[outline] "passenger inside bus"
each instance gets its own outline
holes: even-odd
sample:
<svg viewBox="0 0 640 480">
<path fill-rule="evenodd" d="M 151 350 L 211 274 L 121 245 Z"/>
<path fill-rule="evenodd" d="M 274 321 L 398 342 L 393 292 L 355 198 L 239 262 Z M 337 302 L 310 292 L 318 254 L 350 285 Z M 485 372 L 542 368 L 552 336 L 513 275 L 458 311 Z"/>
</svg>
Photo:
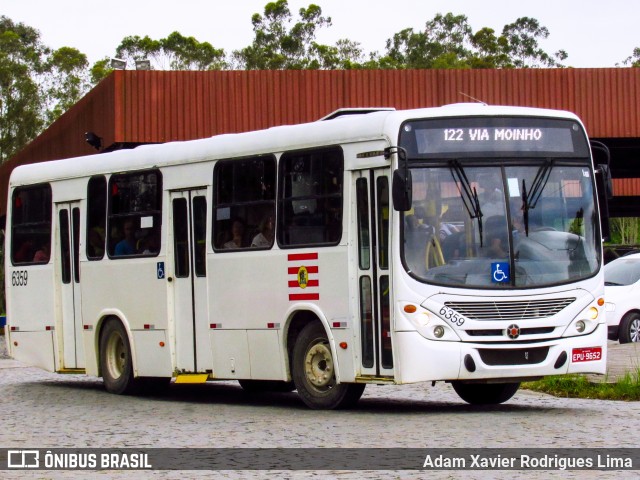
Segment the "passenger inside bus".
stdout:
<svg viewBox="0 0 640 480">
<path fill-rule="evenodd" d="M 50 255 L 50 245 L 47 243 L 43 243 L 39 249 L 36 252 L 34 256 L 33 261 L 39 263 L 45 263 L 49 261 Z"/>
<path fill-rule="evenodd" d="M 114 256 L 119 256 L 132 255 L 136 254 L 136 247 L 135 230 L 134 221 L 131 219 L 127 219 L 124 224 L 124 237 L 121 241 L 116 244 L 114 252 Z"/>
<path fill-rule="evenodd" d="M 223 249 L 237 249 L 245 247 L 244 239 L 245 227 L 243 222 L 239 219 L 234 219 L 232 223 L 231 231 L 227 235 L 230 239 L 223 244 Z"/>
<path fill-rule="evenodd" d="M 269 247 L 273 244 L 274 234 L 274 225 L 273 216 L 269 216 L 264 218 L 260 224 L 260 230 L 258 234 L 252 239 L 251 247 L 256 248 L 262 248 Z"/>
</svg>

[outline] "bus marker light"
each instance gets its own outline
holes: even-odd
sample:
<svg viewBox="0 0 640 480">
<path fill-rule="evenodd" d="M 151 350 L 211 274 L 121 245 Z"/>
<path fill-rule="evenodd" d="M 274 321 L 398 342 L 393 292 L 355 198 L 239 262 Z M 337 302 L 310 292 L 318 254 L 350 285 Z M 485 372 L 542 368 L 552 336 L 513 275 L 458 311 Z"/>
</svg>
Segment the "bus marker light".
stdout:
<svg viewBox="0 0 640 480">
<path fill-rule="evenodd" d="M 417 311 L 417 307 L 416 306 L 411 304 L 408 304 L 404 306 L 404 311 L 407 313 L 414 313 Z"/>
<path fill-rule="evenodd" d="M 347 342 L 342 342 L 338 345 L 343 349 L 345 350 L 349 347 L 348 346 Z"/>
<path fill-rule="evenodd" d="M 332 324 L 332 328 L 347 328 L 347 322 L 333 322 Z"/>
<path fill-rule="evenodd" d="M 47 331 L 51 331 L 54 330 L 54 326 L 51 326 L 49 325 L 45 327 L 46 332 Z"/>
<path fill-rule="evenodd" d="M 145 330 L 151 330 L 155 329 L 155 326 L 152 324 L 144 324 L 143 327 Z"/>
<path fill-rule="evenodd" d="M 605 302 L 604 298 L 599 298 L 597 302 L 599 306 L 603 306 L 605 303 Z"/>
<path fill-rule="evenodd" d="M 160 343 L 159 341 L 159 346 L 162 347 L 164 347 L 165 346 L 165 342 L 161 341 Z"/>
<path fill-rule="evenodd" d="M 222 328 L 222 325 L 221 324 L 217 324 L 213 323 L 215 324 L 210 324 L 210 329 L 218 329 Z"/>
<path fill-rule="evenodd" d="M 13 344 L 16 348 L 18 346 L 18 342 L 16 341 L 14 341 Z"/>
<path fill-rule="evenodd" d="M 84 326 L 83 324 L 83 329 L 89 331 L 93 329 L 92 325 L 89 325 L 85 324 Z"/>
<path fill-rule="evenodd" d="M 19 331 L 19 327 L 17 326 L 11 326 L 10 329 L 10 331 L 14 332 L 15 331 Z"/>
<path fill-rule="evenodd" d="M 439 325 L 434 327 L 433 333 L 436 338 L 442 338 L 444 335 L 445 331 L 443 326 Z"/>
<path fill-rule="evenodd" d="M 279 329 L 280 327 L 280 323 L 271 323 L 271 322 L 267 324 L 267 328 L 270 329 Z"/>
</svg>

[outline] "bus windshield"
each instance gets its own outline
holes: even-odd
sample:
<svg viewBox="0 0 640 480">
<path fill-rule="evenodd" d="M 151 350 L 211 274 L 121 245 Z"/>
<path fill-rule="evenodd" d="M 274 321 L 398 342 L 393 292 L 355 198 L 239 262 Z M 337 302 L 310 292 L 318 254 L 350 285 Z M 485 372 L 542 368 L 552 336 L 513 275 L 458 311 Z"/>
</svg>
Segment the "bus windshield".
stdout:
<svg viewBox="0 0 640 480">
<path fill-rule="evenodd" d="M 599 269 L 598 227 L 591 171 L 588 164 L 561 164 L 542 159 L 516 165 L 481 165 L 465 166 L 451 160 L 441 167 L 426 167 L 412 168 L 413 194 L 413 208 L 403 216 L 404 266 L 418 279 L 431 283 L 456 286 L 495 288 L 523 287 L 530 288 L 576 281 L 593 275 Z"/>
</svg>

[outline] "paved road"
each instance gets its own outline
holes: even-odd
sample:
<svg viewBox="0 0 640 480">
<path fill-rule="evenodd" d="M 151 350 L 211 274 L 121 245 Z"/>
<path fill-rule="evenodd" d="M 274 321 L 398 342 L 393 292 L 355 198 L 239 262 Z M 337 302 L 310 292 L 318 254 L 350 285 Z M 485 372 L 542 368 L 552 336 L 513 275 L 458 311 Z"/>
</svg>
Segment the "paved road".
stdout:
<svg viewBox="0 0 640 480">
<path fill-rule="evenodd" d="M 212 383 L 204 385 L 172 385 L 166 394 L 151 398 L 109 395 L 104 391 L 101 380 L 84 376 L 68 376 L 47 373 L 5 358 L 0 360 L 0 395 L 4 406 L 0 425 L 0 446 L 49 448 L 60 447 L 244 447 L 412 447 L 416 448 L 503 447 L 540 448 L 590 447 L 637 447 L 640 443 L 640 402 L 621 402 L 563 399 L 528 391 L 519 391 L 512 400 L 502 406 L 474 408 L 463 403 L 448 385 L 369 386 L 355 411 L 320 412 L 308 410 L 295 394 L 273 394 L 256 397 L 245 393 L 235 382 Z M 216 476 L 236 478 L 308 478 L 459 478 L 549 478 L 550 472 L 376 472 L 253 472 L 218 472 Z M 560 478 L 637 478 L 637 472 L 553 472 Z M 29 472 L 28 478 L 87 478 L 86 472 Z M 156 472 L 147 474 L 158 478 L 205 478 L 206 472 Z M 91 478 L 141 478 L 138 472 L 93 472 Z"/>
</svg>

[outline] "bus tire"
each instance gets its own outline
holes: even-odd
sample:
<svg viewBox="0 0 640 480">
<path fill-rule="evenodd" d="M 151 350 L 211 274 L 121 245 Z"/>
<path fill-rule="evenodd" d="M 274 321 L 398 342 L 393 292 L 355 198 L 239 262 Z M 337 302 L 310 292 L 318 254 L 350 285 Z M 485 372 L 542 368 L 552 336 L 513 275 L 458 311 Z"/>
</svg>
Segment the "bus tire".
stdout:
<svg viewBox="0 0 640 480">
<path fill-rule="evenodd" d="M 136 393 L 138 383 L 134 377 L 133 370 L 130 345 L 126 331 L 122 323 L 116 320 L 108 320 L 100 334 L 100 366 L 104 384 L 107 391 L 116 394 L 129 394 Z"/>
<path fill-rule="evenodd" d="M 466 383 L 458 381 L 453 381 L 452 386 L 461 399 L 470 404 L 475 405 L 485 405 L 500 404 L 512 398 L 519 388 L 520 383 L 499 383 L 495 384 L 473 383 Z"/>
<path fill-rule="evenodd" d="M 292 381 L 283 381 L 261 380 L 239 380 L 240 385 L 244 391 L 252 393 L 260 393 L 269 392 L 288 393 L 294 391 L 296 387 Z"/>
<path fill-rule="evenodd" d="M 365 388 L 365 384 L 336 383 L 335 365 L 327 335 L 322 324 L 318 322 L 312 322 L 304 327 L 296 340 L 293 351 L 293 380 L 299 395 L 305 404 L 312 409 L 343 409 L 353 407 L 360 398 Z"/>
</svg>

